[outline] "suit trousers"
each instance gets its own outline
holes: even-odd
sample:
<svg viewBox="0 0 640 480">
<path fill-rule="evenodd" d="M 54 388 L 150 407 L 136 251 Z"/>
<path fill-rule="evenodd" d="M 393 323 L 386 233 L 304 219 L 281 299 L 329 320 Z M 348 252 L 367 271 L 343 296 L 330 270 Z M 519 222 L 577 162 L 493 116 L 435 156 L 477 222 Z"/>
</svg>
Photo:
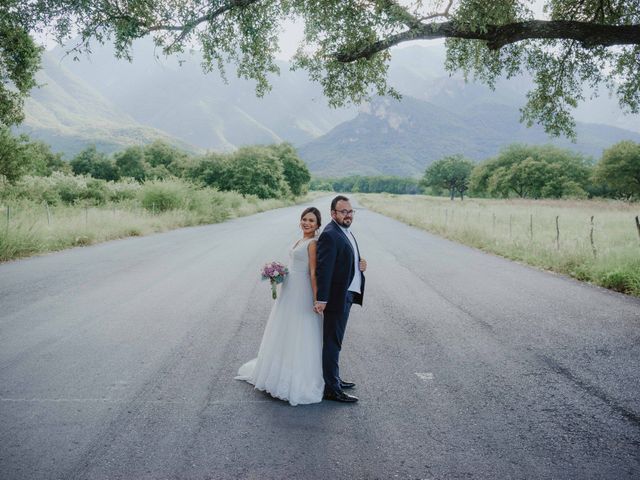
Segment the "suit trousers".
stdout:
<svg viewBox="0 0 640 480">
<path fill-rule="evenodd" d="M 343 312 L 324 311 L 323 332 L 323 343 L 322 356 L 323 374 L 325 385 L 325 392 L 341 392 L 339 369 L 339 357 L 349 315 L 353 300 L 353 293 L 349 291 L 347 294 L 346 304 Z"/>
</svg>

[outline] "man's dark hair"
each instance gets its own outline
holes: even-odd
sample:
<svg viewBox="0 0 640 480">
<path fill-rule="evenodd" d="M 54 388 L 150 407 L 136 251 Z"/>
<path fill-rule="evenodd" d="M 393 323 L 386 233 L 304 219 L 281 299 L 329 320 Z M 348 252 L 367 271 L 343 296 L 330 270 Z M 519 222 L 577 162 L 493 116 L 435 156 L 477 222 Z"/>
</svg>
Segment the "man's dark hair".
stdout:
<svg viewBox="0 0 640 480">
<path fill-rule="evenodd" d="M 331 205 L 331 209 L 333 212 L 336 208 L 337 203 L 340 201 L 349 201 L 349 200 L 346 196 L 340 195 L 338 195 L 332 200 Z"/>
</svg>

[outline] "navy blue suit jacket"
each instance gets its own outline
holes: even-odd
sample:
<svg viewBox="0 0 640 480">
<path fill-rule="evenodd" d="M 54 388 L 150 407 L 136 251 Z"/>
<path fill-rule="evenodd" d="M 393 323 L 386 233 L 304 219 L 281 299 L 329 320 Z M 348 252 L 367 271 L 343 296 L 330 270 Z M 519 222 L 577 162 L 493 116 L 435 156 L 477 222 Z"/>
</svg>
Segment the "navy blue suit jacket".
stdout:
<svg viewBox="0 0 640 480">
<path fill-rule="evenodd" d="M 354 265 L 355 259 L 350 241 L 338 225 L 332 220 L 324 229 L 317 242 L 317 263 L 316 267 L 317 289 L 317 300 L 328 302 L 324 310 L 329 311 L 341 312 L 345 310 L 347 293 L 354 276 Z M 353 302 L 362 305 L 365 283 L 364 275 L 358 267 L 357 271 L 361 276 L 361 294 L 355 293 Z"/>
</svg>

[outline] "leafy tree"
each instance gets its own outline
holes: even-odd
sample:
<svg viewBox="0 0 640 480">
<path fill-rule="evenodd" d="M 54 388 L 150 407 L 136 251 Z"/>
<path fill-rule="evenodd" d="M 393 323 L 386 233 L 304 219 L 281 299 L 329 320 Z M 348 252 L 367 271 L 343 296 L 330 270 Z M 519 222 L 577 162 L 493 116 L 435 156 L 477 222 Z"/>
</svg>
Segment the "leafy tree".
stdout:
<svg viewBox="0 0 640 480">
<path fill-rule="evenodd" d="M 143 148 L 138 146 L 132 146 L 134 147 L 129 147 L 123 151 L 116 154 L 115 157 L 115 163 L 121 177 L 130 177 L 140 181 L 145 180 L 147 172 L 146 171 L 145 152 Z"/>
<path fill-rule="evenodd" d="M 17 43 L 6 34 L 0 40 L 3 45 L 20 45 L 14 52 L 19 61 L 6 61 L 14 57 L 5 54 L 5 67 L 1 70 L 4 92 L 8 79 L 30 88 L 37 57 L 35 48 L 25 32 L 51 32 L 61 41 L 78 32 L 81 38 L 75 50 L 89 51 L 92 39 L 102 42 L 110 38 L 114 40 L 116 55 L 129 58 L 132 41 L 150 34 L 166 54 L 178 53 L 195 45 L 202 50 L 205 70 L 221 69 L 226 60 L 236 64 L 238 76 L 256 80 L 259 96 L 269 90 L 268 75 L 279 71 L 275 61 L 281 23 L 292 16 L 300 17 L 305 23 L 305 37 L 295 61 L 295 67 L 308 69 L 311 78 L 320 82 L 332 105 L 364 101 L 370 93 L 397 94 L 387 83 L 387 71 L 391 47 L 407 41 L 447 38 L 447 69 L 474 76 L 492 86 L 500 75 L 511 77 L 528 71 L 536 83 L 523 110 L 523 118 L 527 123 L 540 122 L 550 133 L 573 133 L 574 124 L 570 111 L 584 98 L 583 85 L 606 87 L 617 96 L 622 108 L 637 114 L 640 106 L 640 78 L 637 59 L 640 52 L 640 2 L 636 0 L 542 0 L 547 19 L 536 18 L 528 0 L 428 0 L 415 2 L 390 0 L 178 0 L 167 2 L 92 0 L 5 0 L 8 6 L 0 18 L 1 28 L 23 37 Z"/>
<path fill-rule="evenodd" d="M 622 141 L 605 150 L 602 157 L 596 166 L 595 171 L 595 178 L 599 181 L 607 186 L 615 196 L 630 198 L 636 197 L 640 197 L 640 144 L 630 141 Z"/>
<path fill-rule="evenodd" d="M 95 145 L 91 145 L 80 152 L 72 159 L 70 163 L 73 173 L 77 175 L 91 175 L 94 163 L 98 160 L 105 157 L 104 153 L 98 152 Z"/>
<path fill-rule="evenodd" d="M 291 192 L 285 178 L 282 164 L 272 150 L 264 147 L 243 147 L 232 155 L 231 166 L 231 184 L 233 189 L 243 194 L 255 195 L 262 199 L 271 198 L 279 198 L 289 196 Z"/>
<path fill-rule="evenodd" d="M 2 127 L 0 130 L 0 177 L 3 181 L 7 181 L 10 183 L 14 183 L 29 170 L 30 166 L 26 147 L 28 140 L 27 135 L 14 136 L 8 127 Z"/>
<path fill-rule="evenodd" d="M 97 151 L 96 146 L 92 145 L 77 154 L 70 163 L 73 173 L 77 175 L 89 175 L 97 179 L 110 180 L 117 181 L 120 177 L 118 169 L 112 160 L 107 157 L 104 153 Z"/>
<path fill-rule="evenodd" d="M 29 33 L 33 28 L 38 16 L 28 13 L 28 2 L 15 0 L 4 0 L 0 9 L 0 128 L 20 123 L 24 119 L 23 108 L 24 99 L 32 88 L 36 86 L 35 75 L 40 67 L 40 60 L 42 48 L 38 46 Z"/>
<path fill-rule="evenodd" d="M 49 176 L 55 171 L 66 172 L 70 171 L 70 165 L 62 159 L 62 153 L 53 153 L 49 145 L 40 141 L 31 141 L 26 146 L 25 155 L 31 159 L 31 163 L 32 165 L 30 173 L 41 176 Z"/>
<path fill-rule="evenodd" d="M 180 162 L 184 158 L 188 157 L 187 153 L 161 140 L 157 140 L 152 143 L 144 147 L 145 158 L 147 163 L 152 167 L 157 167 L 162 165 L 168 169 L 172 164 Z"/>
<path fill-rule="evenodd" d="M 579 154 L 552 146 L 532 146 L 520 144 L 512 144 L 501 151 L 498 156 L 479 164 L 473 171 L 470 181 L 470 187 L 473 194 L 506 197 L 514 194 L 518 196 L 532 198 L 574 196 L 585 196 L 591 171 L 591 167 L 587 159 Z"/>
<path fill-rule="evenodd" d="M 470 175 L 474 167 L 473 162 L 465 158 L 461 155 L 448 156 L 431 164 L 426 170 L 422 182 L 423 186 L 430 187 L 437 187 L 449 190 L 451 200 L 454 199 L 456 192 L 460 193 L 461 200 L 468 189 Z"/>
<path fill-rule="evenodd" d="M 189 167 L 185 173 L 186 177 L 193 181 L 201 183 L 207 186 L 215 187 L 221 190 L 233 190 L 232 180 L 231 161 L 228 155 L 213 153 L 209 153 Z"/>
<path fill-rule="evenodd" d="M 39 141 L 32 141 L 26 134 L 15 136 L 8 127 L 0 127 L 0 176 L 5 181 L 14 183 L 25 174 L 40 176 L 48 176 L 54 171 L 64 171 L 68 169 L 67 165 L 62 159 L 62 155 L 53 153 L 49 146 Z"/>
<path fill-rule="evenodd" d="M 275 154 L 282 164 L 283 168 L 283 174 L 291 192 L 295 196 L 300 196 L 308 191 L 308 185 L 311 179 L 311 176 L 305 163 L 299 157 L 294 147 L 288 143 L 283 143 L 278 145 L 274 145 L 269 147 Z"/>
</svg>

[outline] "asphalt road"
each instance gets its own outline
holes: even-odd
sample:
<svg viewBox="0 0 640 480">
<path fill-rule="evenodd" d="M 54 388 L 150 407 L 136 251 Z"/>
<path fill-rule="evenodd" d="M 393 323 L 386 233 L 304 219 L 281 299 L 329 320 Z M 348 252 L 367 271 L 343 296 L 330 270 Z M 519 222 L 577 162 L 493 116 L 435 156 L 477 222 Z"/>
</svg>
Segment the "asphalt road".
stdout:
<svg viewBox="0 0 640 480">
<path fill-rule="evenodd" d="M 354 305 L 341 358 L 343 378 L 357 382 L 358 405 L 331 403 L 292 407 L 233 379 L 239 365 L 255 356 L 272 301 L 268 285 L 259 280 L 258 269 L 266 260 L 286 260 L 286 248 L 297 238 L 298 206 L 213 225 L 106 243 L 0 265 L 0 479 L 24 479 L 416 479 L 623 479 L 640 478 L 640 301 L 461 246 L 363 209 L 359 211 L 352 227 L 369 266 L 364 309 Z M 328 217 L 328 199 L 316 203 Z"/>
</svg>

